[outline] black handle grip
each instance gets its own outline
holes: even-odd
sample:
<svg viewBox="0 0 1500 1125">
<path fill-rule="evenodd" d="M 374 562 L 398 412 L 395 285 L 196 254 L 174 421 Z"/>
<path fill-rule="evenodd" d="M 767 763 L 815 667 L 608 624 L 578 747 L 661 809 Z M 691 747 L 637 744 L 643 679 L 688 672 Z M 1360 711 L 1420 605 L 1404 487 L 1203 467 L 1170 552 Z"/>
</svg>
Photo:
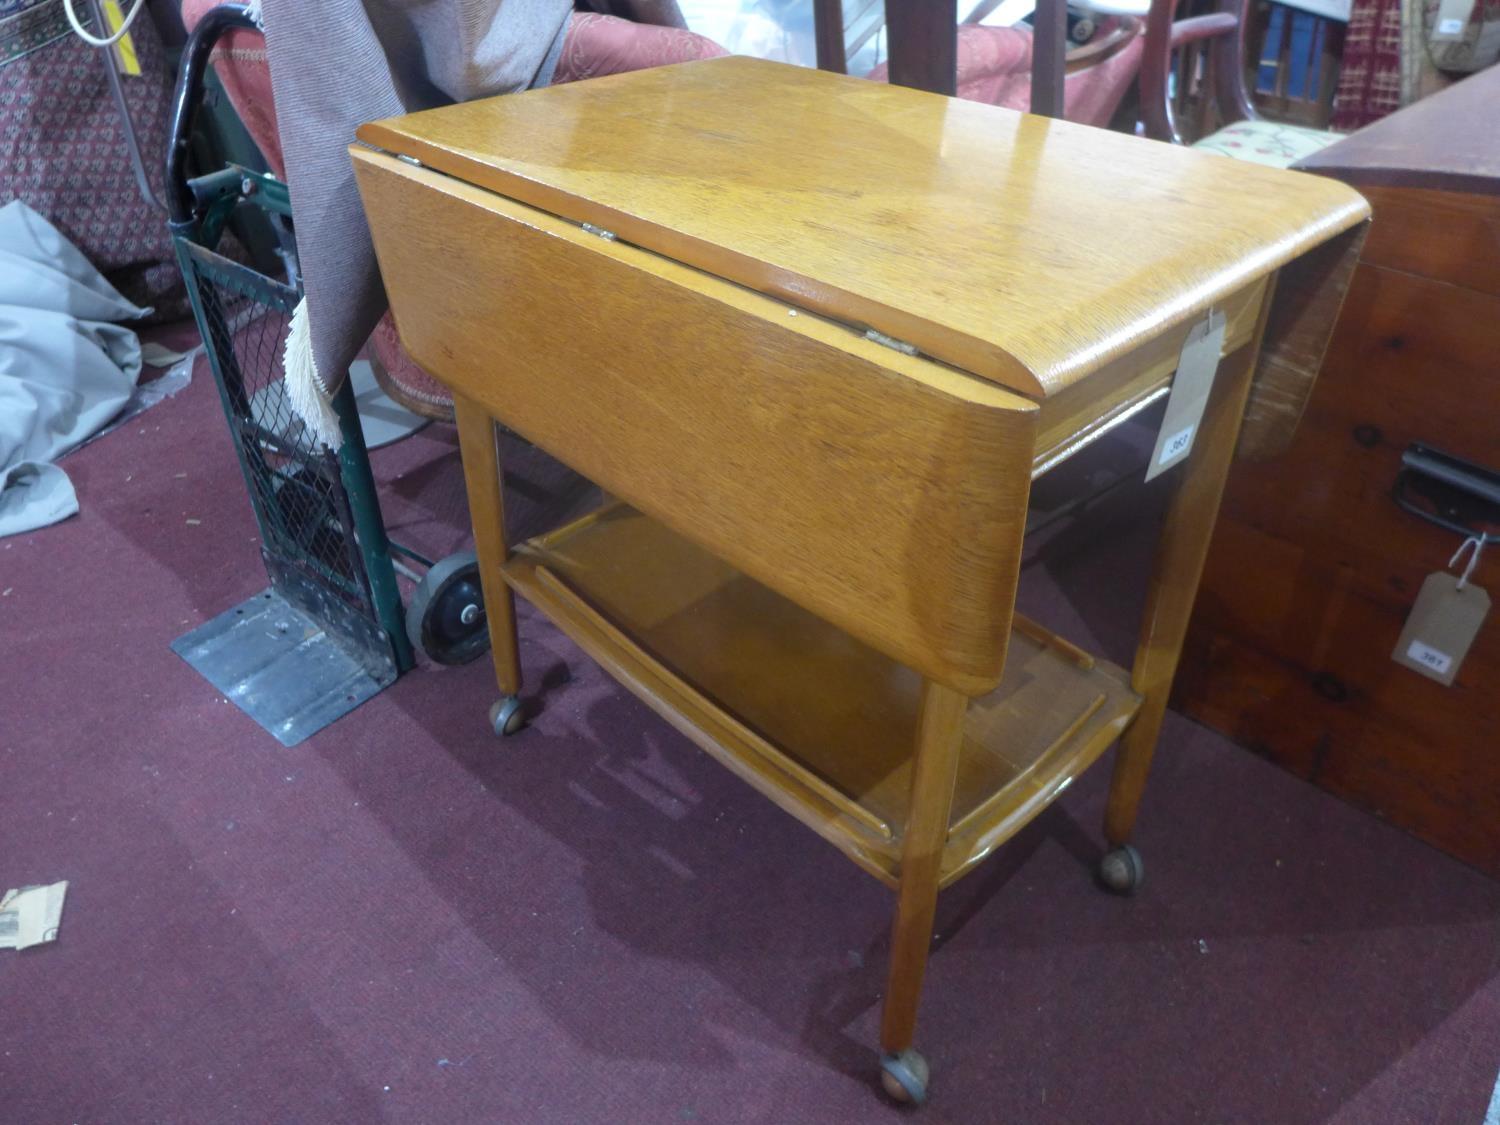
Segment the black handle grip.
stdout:
<svg viewBox="0 0 1500 1125">
<path fill-rule="evenodd" d="M 1486 532 L 1476 524 L 1500 525 L 1500 473 L 1420 443 L 1413 443 L 1402 455 L 1402 467 L 1395 481 L 1393 496 L 1398 505 L 1414 515 L 1466 537 L 1479 537 L 1488 543 L 1500 542 L 1500 532 Z M 1413 493 L 1427 501 L 1427 506 L 1420 505 L 1413 498 Z"/>
<path fill-rule="evenodd" d="M 244 4 L 223 4 L 210 9 L 194 28 L 184 47 L 173 99 L 170 141 L 167 152 L 166 184 L 169 219 L 174 232 L 186 234 L 194 221 L 195 201 L 187 180 L 188 155 L 195 113 L 202 99 L 203 78 L 211 51 L 223 34 L 235 28 L 258 30 Z"/>
</svg>

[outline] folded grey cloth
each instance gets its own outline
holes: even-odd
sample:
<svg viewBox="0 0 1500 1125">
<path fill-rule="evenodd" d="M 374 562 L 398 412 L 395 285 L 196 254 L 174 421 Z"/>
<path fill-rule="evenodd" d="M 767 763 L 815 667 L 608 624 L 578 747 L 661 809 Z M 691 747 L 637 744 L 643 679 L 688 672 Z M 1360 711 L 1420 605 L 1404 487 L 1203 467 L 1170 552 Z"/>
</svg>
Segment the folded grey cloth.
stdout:
<svg viewBox="0 0 1500 1125">
<path fill-rule="evenodd" d="M 0 206 L 0 537 L 28 531 L 62 520 L 80 509 L 67 473 L 52 462 L 93 435 L 125 406 L 141 374 L 141 348 L 135 332 L 110 322 L 140 318 L 150 311 L 125 300 L 58 230 L 20 200 Z"/>
<path fill-rule="evenodd" d="M 279 131 L 293 205 L 305 294 L 287 347 L 286 378 L 292 401 L 316 434 L 332 447 L 339 444 L 336 424 L 326 404 L 385 309 L 385 298 L 347 151 L 357 126 L 367 121 L 546 84 L 560 54 L 572 0 L 263 0 L 259 10 L 265 32 Z"/>
</svg>

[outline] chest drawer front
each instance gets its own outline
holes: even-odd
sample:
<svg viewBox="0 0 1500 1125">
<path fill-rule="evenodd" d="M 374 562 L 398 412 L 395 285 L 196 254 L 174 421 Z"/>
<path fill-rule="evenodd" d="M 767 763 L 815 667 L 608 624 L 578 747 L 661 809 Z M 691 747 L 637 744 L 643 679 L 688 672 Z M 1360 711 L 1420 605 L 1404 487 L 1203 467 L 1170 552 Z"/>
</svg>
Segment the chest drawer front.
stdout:
<svg viewBox="0 0 1500 1125">
<path fill-rule="evenodd" d="M 418 363 L 531 441 L 612 492 L 775 590 L 895 659 L 964 692 L 983 693 L 998 683 L 1008 634 L 1034 445 L 1035 407 L 1025 399 L 959 372 L 865 341 L 851 330 L 484 191 L 369 151 L 354 150 L 357 172 L 400 335 Z"/>
</svg>

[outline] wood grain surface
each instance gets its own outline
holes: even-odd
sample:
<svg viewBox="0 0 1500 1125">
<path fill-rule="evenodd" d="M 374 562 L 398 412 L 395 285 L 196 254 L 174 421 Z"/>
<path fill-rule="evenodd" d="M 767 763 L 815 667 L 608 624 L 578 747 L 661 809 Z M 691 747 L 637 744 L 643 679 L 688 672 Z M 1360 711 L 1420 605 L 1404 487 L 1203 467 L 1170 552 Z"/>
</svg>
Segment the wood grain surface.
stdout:
<svg viewBox="0 0 1500 1125">
<path fill-rule="evenodd" d="M 1105 818 L 1105 835 L 1113 846 L 1130 840 L 1190 622 L 1224 489 L 1229 477 L 1266 320 L 1266 308 L 1250 343 L 1220 366 L 1189 456 L 1178 473 L 1176 489 L 1164 518 L 1158 542 L 1131 677 L 1131 686 L 1142 698 L 1140 709 L 1119 741 Z"/>
<path fill-rule="evenodd" d="M 614 76 L 455 106 L 362 126 L 361 140 L 576 222 L 589 222 L 668 257 L 849 324 L 873 327 L 941 360 L 1032 396 L 1053 395 L 1176 324 L 1181 324 L 1367 215 L 1365 201 L 1344 185 L 1068 123 L 832 74 L 739 56 Z"/>
<path fill-rule="evenodd" d="M 1380 222 L 1372 224 L 1361 258 L 1366 263 L 1445 282 L 1500 298 L 1500 196 L 1420 189 L 1375 187 L 1366 189 L 1372 206 L 1378 208 Z"/>
<path fill-rule="evenodd" d="M 1193 717 L 1496 876 L 1500 876 L 1500 629 L 1491 615 L 1451 687 L 1444 687 L 1389 659 L 1423 579 L 1446 565 L 1460 538 L 1401 510 L 1390 496 L 1407 445 L 1420 441 L 1491 468 L 1500 468 L 1500 433 L 1493 404 L 1500 398 L 1500 289 L 1496 251 L 1500 230 L 1500 197 L 1381 186 L 1369 191 L 1377 213 L 1313 397 L 1289 451 L 1277 460 L 1239 468 L 1228 490 L 1179 676 L 1175 702 Z M 1491 548 L 1473 580 L 1493 593 L 1500 589 L 1500 556 Z"/>
<path fill-rule="evenodd" d="M 789 598 L 909 666 L 970 695 L 987 693 L 999 682 L 1009 630 L 1034 448 L 1035 404 L 992 384 L 874 343 L 838 326 L 624 243 L 606 241 L 562 220 L 429 170 L 357 149 L 355 165 L 401 337 L 414 358 L 460 394 L 581 473 Z"/>
<path fill-rule="evenodd" d="M 968 700 L 941 684 L 924 682 L 917 717 L 917 734 L 911 781 L 911 815 L 903 841 L 896 913 L 893 921 L 890 959 L 879 1040 L 884 1051 L 895 1054 L 912 1046 L 921 991 L 932 937 L 943 849 L 947 839 L 951 804 L 963 741 L 964 718 Z"/>
<path fill-rule="evenodd" d="M 1236 452 L 1240 459 L 1261 460 L 1279 455 L 1289 444 L 1314 389 L 1370 224 L 1360 224 L 1343 232 L 1284 266 L 1275 279 L 1275 292 L 1263 334 L 1260 360 L 1255 371 Z"/>
<path fill-rule="evenodd" d="M 895 886 L 911 811 L 913 754 L 923 678 L 735 570 L 669 529 L 620 503 L 520 545 L 503 569 L 505 580 L 541 610 L 613 675 L 707 752 L 885 882 Z M 945 886 L 1010 838 L 1103 753 L 1134 714 L 1139 702 L 1123 670 L 1089 656 L 1036 624 L 1017 616 L 1000 687 L 968 705 L 939 880 Z"/>
<path fill-rule="evenodd" d="M 1385 186 L 1462 192 L 1479 195 L 1500 196 L 1500 146 L 1496 140 L 1500 122 L 1500 66 L 1493 66 L 1384 118 L 1301 161 L 1297 167 L 1361 187 Z"/>
</svg>

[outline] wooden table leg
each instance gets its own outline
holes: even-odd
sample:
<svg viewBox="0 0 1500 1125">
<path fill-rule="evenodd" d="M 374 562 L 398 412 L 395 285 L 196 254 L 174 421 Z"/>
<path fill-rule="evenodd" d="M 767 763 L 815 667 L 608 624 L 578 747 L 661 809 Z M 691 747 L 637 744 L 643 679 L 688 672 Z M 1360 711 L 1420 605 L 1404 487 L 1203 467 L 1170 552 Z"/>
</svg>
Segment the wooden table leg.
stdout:
<svg viewBox="0 0 1500 1125">
<path fill-rule="evenodd" d="M 1056 118 L 1064 117 L 1067 37 L 1066 0 L 1039 0 L 1033 15 L 1032 58 L 1030 113 Z"/>
<path fill-rule="evenodd" d="M 1105 819 L 1105 836 L 1113 847 L 1122 847 L 1130 839 L 1166 709 L 1235 447 L 1259 351 L 1259 329 L 1252 343 L 1223 362 L 1187 463 L 1173 470 L 1180 475 L 1177 489 L 1167 512 L 1158 545 L 1132 677 L 1132 687 L 1144 698 L 1140 710 L 1122 737 L 1117 753 Z"/>
<path fill-rule="evenodd" d="M 483 408 L 464 397 L 455 393 L 454 406 L 464 474 L 497 681 L 503 697 L 518 697 L 522 684 L 513 592 L 503 579 L 500 570 L 510 554 L 506 540 L 503 500 L 503 473 L 498 454 L 494 421 Z"/>
<path fill-rule="evenodd" d="M 928 680 L 924 685 L 919 719 L 909 813 L 904 835 L 888 982 L 882 1017 L 881 1044 L 885 1056 L 883 1080 L 887 1090 L 896 1098 L 920 1102 L 925 1094 L 926 1064 L 911 1050 L 921 990 L 931 942 L 943 849 L 946 842 L 968 698 L 952 689 Z M 892 1063 L 905 1074 L 893 1077 Z"/>
<path fill-rule="evenodd" d="M 957 0 L 886 0 L 885 7 L 889 56 L 888 77 L 891 84 L 911 87 L 951 96 L 956 93 L 957 45 Z"/>
</svg>

